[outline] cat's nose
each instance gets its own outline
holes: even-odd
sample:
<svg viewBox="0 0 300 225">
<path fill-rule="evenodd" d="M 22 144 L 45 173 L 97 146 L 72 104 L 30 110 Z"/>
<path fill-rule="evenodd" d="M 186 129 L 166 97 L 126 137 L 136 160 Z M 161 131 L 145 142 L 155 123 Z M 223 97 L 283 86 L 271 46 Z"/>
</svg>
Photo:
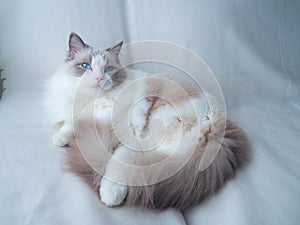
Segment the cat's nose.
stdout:
<svg viewBox="0 0 300 225">
<path fill-rule="evenodd" d="M 102 79 L 103 81 L 103 78 L 101 77 L 96 77 L 97 82 L 100 83 Z"/>
</svg>

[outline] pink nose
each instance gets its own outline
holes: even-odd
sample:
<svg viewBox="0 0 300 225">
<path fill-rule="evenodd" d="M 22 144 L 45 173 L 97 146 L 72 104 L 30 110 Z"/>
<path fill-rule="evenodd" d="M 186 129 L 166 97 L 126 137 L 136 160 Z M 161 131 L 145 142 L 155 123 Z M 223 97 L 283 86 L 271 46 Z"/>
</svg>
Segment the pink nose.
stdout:
<svg viewBox="0 0 300 225">
<path fill-rule="evenodd" d="M 96 77 L 97 82 L 100 83 L 103 78 L 101 77 Z"/>
</svg>

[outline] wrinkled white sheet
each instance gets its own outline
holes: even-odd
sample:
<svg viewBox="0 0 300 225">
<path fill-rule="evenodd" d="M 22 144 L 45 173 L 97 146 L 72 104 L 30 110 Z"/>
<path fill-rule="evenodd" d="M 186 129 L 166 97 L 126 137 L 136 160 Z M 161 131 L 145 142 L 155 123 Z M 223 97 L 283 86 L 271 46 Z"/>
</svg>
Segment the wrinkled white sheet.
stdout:
<svg viewBox="0 0 300 225">
<path fill-rule="evenodd" d="M 18 225 L 49 224 L 131 224 L 220 224 L 224 225 L 269 224 L 299 224 L 300 214 L 300 150 L 299 145 L 300 119 L 299 115 L 300 55 L 299 2 L 266 0 L 260 1 L 209 0 L 205 1 L 141 1 L 137 0 L 125 1 L 103 1 L 81 0 L 76 1 L 0 0 L 0 65 L 5 68 L 6 85 L 7 89 L 0 104 L 0 224 Z M 72 31 L 79 33 L 89 44 L 100 47 L 107 47 L 123 39 L 127 42 L 152 39 L 170 41 L 186 46 L 201 56 L 214 72 L 224 92 L 229 118 L 237 122 L 247 133 L 251 141 L 253 152 L 253 159 L 250 165 L 243 171 L 216 196 L 204 205 L 184 213 L 171 209 L 160 212 L 153 210 L 143 210 L 136 208 L 107 208 L 100 204 L 87 187 L 77 178 L 62 169 L 63 150 L 51 144 L 50 125 L 45 118 L 46 113 L 41 104 L 43 83 L 63 61 L 68 35 Z"/>
</svg>

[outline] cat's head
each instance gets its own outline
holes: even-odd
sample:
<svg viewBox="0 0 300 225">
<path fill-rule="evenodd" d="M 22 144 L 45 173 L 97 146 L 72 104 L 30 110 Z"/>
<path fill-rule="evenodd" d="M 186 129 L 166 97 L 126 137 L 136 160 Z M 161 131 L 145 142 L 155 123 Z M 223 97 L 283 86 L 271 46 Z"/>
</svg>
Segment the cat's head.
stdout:
<svg viewBox="0 0 300 225">
<path fill-rule="evenodd" d="M 126 75 L 120 63 L 119 58 L 119 54 L 122 47 L 123 41 L 114 46 L 103 50 L 97 50 L 93 48 L 88 45 L 75 33 L 71 33 L 69 37 L 69 50 L 67 54 L 66 63 L 68 66 L 68 74 L 74 78 L 74 79 L 79 81 L 82 76 L 84 76 L 84 85 L 89 88 L 97 90 L 109 90 L 123 82 Z"/>
</svg>

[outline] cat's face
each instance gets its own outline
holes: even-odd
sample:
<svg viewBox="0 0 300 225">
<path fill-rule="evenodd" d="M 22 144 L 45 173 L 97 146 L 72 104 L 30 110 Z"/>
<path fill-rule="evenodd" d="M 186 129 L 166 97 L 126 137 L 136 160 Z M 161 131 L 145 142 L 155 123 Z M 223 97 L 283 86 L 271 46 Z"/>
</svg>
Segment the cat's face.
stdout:
<svg viewBox="0 0 300 225">
<path fill-rule="evenodd" d="M 122 45 L 122 41 L 113 47 L 103 50 L 96 50 L 84 43 L 80 37 L 76 33 L 71 33 L 69 40 L 69 51 L 66 60 L 67 65 L 68 63 L 68 73 L 77 81 L 81 80 L 81 84 L 92 91 L 109 90 L 121 83 L 122 83 L 125 78 L 125 73 L 123 70 L 118 58 Z M 85 79 L 81 79 L 82 76 Z"/>
</svg>

